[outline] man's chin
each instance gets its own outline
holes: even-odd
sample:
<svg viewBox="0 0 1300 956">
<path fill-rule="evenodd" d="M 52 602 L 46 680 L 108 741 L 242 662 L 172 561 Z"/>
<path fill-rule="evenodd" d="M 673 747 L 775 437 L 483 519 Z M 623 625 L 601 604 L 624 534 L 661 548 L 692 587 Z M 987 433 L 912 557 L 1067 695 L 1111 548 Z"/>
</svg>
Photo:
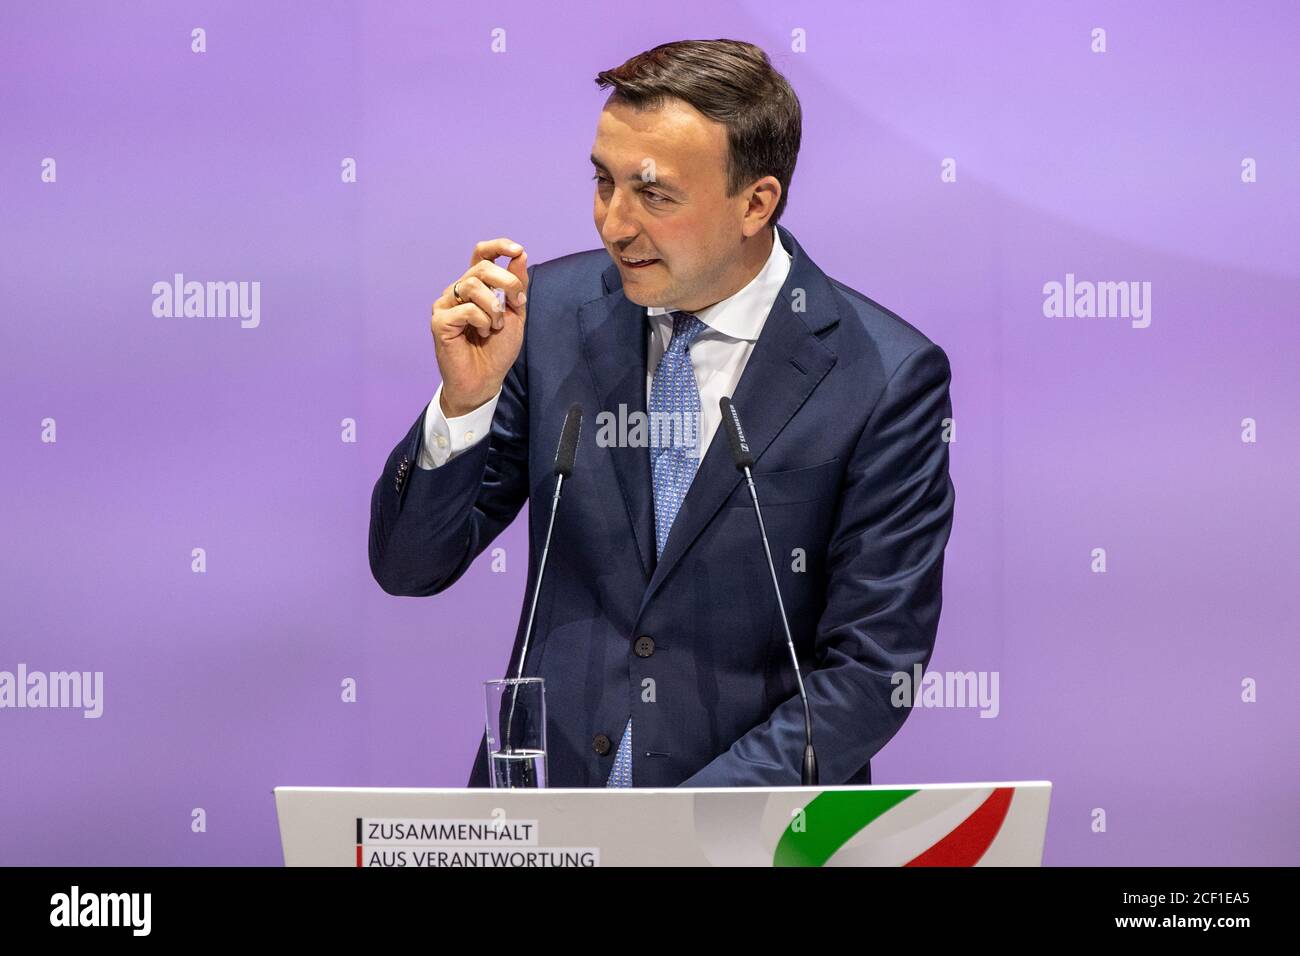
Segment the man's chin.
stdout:
<svg viewBox="0 0 1300 956">
<path fill-rule="evenodd" d="M 667 289 L 666 284 L 659 282 L 648 282 L 638 281 L 638 277 L 633 277 L 629 280 L 626 274 L 623 274 L 623 291 L 626 298 L 634 304 L 642 306 L 663 306 L 665 302 Z"/>
</svg>

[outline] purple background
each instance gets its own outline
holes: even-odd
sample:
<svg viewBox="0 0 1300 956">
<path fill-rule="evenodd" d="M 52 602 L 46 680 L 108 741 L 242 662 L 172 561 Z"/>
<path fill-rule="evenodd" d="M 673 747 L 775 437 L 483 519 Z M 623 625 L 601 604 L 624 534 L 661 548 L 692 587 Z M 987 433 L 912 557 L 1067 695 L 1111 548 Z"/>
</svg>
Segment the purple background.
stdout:
<svg viewBox="0 0 1300 956">
<path fill-rule="evenodd" d="M 602 97 L 593 75 L 660 41 L 731 36 L 763 45 L 802 97 L 804 142 L 784 222 L 823 269 L 899 313 L 944 347 L 953 362 L 955 520 L 934 669 L 1000 672 L 1001 714 L 919 709 L 872 763 L 875 783 L 1048 779 L 1054 782 L 1047 864 L 1297 864 L 1297 507 L 1300 110 L 1294 3 L 969 3 L 656 3 L 653 9 L 568 0 L 559 19 L 537 3 L 459 4 L 6 4 L 0 14 L 0 277 L 6 314 L 0 329 L 0 669 L 104 671 L 104 717 L 88 721 L 76 710 L 0 710 L 0 864 L 280 864 L 273 785 L 463 786 L 482 725 L 480 680 L 503 672 L 522 594 L 527 551 L 522 517 L 501 539 L 509 571 L 494 575 L 486 552 L 453 591 L 430 599 L 393 599 L 372 582 L 366 556 L 369 494 L 385 458 L 437 387 L 428 307 L 466 264 L 473 241 L 505 234 L 525 244 L 533 263 L 595 245 L 588 154 Z M 237 319 L 155 319 L 150 286 L 178 271 L 190 279 L 262 282 L 261 327 L 241 330 Z M 1044 318 L 1042 284 L 1078 278 L 1153 283 L 1153 321 Z M 1090 572 L 1091 548 L 1107 548 L 1109 573 Z M 1091 28 L 1107 29 L 1109 52 L 1090 53 Z M 356 157 L 359 183 L 340 182 L 340 161 Z M 39 441 L 44 417 L 58 419 L 58 444 Z M 942 157 L 958 160 L 958 182 L 939 181 Z M 190 572 L 191 548 L 207 549 L 207 574 Z M 1258 444 L 1239 440 L 1245 416 L 1258 419 Z M 207 28 L 207 53 L 190 52 L 192 27 Z M 489 52 L 492 28 L 507 29 L 507 53 Z M 1258 160 L 1259 182 L 1240 182 L 1245 156 Z M 57 184 L 39 181 L 44 157 L 57 159 Z M 207 833 L 190 832 L 192 808 L 207 810 Z M 340 702 L 344 677 L 359 682 L 357 703 Z M 1240 701 L 1245 677 L 1258 680 L 1258 703 Z M 807 30 L 807 53 L 790 52 L 792 29 Z M 1107 832 L 1090 832 L 1092 808 L 1106 809 Z M 359 423 L 355 445 L 339 440 L 346 417 Z"/>
</svg>

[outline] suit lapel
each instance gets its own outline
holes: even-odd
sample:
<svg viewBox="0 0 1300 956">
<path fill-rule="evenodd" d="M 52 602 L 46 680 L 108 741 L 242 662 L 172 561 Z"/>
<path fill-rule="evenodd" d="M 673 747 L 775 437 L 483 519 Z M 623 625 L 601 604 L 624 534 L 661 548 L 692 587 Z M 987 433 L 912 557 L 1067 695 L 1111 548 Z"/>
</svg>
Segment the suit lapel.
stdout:
<svg viewBox="0 0 1300 956">
<path fill-rule="evenodd" d="M 600 403 L 596 412 L 607 411 L 618 417 L 620 405 L 629 413 L 646 410 L 645 384 L 647 371 L 645 310 L 623 295 L 617 266 L 611 264 L 603 275 L 606 289 L 613 291 L 582 306 L 578 314 L 583 350 L 593 378 Z M 645 578 L 649 579 L 654 565 L 654 533 L 653 496 L 648 447 L 626 447 L 616 444 L 606 449 L 611 457 L 631 524 L 634 540 Z M 585 424 L 584 429 L 595 429 L 595 415 Z"/>
</svg>

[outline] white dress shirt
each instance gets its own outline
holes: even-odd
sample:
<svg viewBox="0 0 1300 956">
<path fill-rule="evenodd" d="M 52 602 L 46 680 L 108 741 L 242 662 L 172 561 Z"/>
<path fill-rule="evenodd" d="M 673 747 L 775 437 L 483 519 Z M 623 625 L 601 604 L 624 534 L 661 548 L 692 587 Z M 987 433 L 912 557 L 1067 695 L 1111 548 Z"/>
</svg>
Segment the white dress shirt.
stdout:
<svg viewBox="0 0 1300 956">
<path fill-rule="evenodd" d="M 701 458 L 721 421 L 719 399 L 732 395 L 769 313 L 789 273 L 791 257 L 773 229 L 772 250 L 763 267 L 749 283 L 733 295 L 694 313 L 706 327 L 695 338 L 689 350 L 701 402 L 700 442 Z M 417 464 L 424 469 L 434 469 L 488 436 L 500 392 L 486 403 L 462 416 L 447 418 L 440 408 L 441 387 L 440 383 L 424 418 L 424 439 Z M 650 394 L 653 373 L 672 336 L 672 310 L 656 306 L 648 307 L 646 396 Z"/>
</svg>

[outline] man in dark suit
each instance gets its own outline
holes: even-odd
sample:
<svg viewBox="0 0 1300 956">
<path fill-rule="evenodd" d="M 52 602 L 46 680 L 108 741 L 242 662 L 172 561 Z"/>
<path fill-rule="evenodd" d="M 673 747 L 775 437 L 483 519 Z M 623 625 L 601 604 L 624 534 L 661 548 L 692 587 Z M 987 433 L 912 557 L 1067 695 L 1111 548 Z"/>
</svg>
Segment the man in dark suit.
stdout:
<svg viewBox="0 0 1300 956">
<path fill-rule="evenodd" d="M 556 447 L 566 410 L 578 402 L 588 415 L 576 468 L 566 482 L 523 674 L 546 679 L 550 786 L 798 786 L 804 742 L 804 714 L 748 491 L 719 426 L 718 397 L 731 395 L 747 432 L 756 486 L 811 710 L 821 784 L 870 783 L 870 759 L 899 729 L 909 710 L 893 704 L 893 675 L 929 665 L 940 613 L 943 558 L 955 494 L 948 473 L 949 363 L 943 350 L 897 316 L 822 272 L 778 219 L 784 207 L 799 145 L 802 114 L 793 91 L 756 46 L 720 40 L 666 43 L 596 77 L 611 93 L 601 114 L 591 157 L 595 171 L 594 219 L 604 247 L 528 267 L 522 246 L 504 238 L 477 244 L 468 270 L 435 301 L 431 325 L 442 382 L 433 399 L 389 457 L 371 496 L 370 565 L 377 582 L 393 595 L 431 595 L 450 587 L 531 498 L 528 594 L 532 591 L 548 518 Z M 469 785 L 487 786 L 487 760 L 481 745 Z M 525 606 L 507 673 L 515 675 L 526 622 Z M 685 428 L 635 429 L 637 416 Z"/>
</svg>

